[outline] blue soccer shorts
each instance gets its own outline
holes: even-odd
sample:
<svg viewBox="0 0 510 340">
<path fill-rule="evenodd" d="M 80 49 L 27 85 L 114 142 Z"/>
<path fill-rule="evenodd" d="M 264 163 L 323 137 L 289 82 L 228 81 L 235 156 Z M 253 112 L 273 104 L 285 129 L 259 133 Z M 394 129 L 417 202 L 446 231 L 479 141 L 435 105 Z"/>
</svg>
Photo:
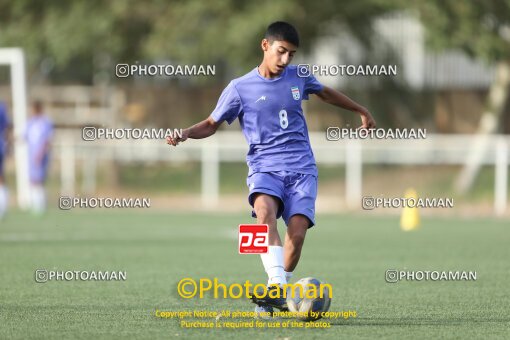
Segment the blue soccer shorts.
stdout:
<svg viewBox="0 0 510 340">
<path fill-rule="evenodd" d="M 30 155 L 29 160 L 29 178 L 32 183 L 44 183 L 46 179 L 48 170 L 49 162 L 49 154 L 45 154 L 41 163 L 36 159 L 36 155 Z"/>
<path fill-rule="evenodd" d="M 276 218 L 284 217 L 283 218 L 287 226 L 292 215 L 300 214 L 305 216 L 311 221 L 309 228 L 313 227 L 315 223 L 315 203 L 317 195 L 317 177 L 313 175 L 286 171 L 278 171 L 276 172 L 266 172 L 254 173 L 247 178 L 247 183 L 249 190 L 249 195 L 248 199 L 251 206 L 254 207 L 254 198 L 257 193 L 267 194 L 275 197 L 279 199 L 280 203 Z M 255 211 L 252 211 L 252 216 L 256 217 Z"/>
<path fill-rule="evenodd" d="M 4 155 L 1 149 L 1 145 L 0 148 L 0 177 L 3 177 L 4 173 Z"/>
</svg>

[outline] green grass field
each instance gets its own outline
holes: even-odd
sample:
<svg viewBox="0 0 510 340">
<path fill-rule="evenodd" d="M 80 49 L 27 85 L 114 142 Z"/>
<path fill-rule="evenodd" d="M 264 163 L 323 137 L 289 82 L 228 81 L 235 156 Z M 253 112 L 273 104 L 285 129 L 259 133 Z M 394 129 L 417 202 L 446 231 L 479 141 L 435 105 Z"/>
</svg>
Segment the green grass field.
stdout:
<svg viewBox="0 0 510 340">
<path fill-rule="evenodd" d="M 181 299 L 176 292 L 177 282 L 183 278 L 216 278 L 223 283 L 264 282 L 266 278 L 258 255 L 237 255 L 237 224 L 254 221 L 246 215 L 145 213 L 126 211 L 82 210 L 72 211 L 51 211 L 42 218 L 15 212 L 11 213 L 0 225 L 1 278 L 0 283 L 0 338 L 96 338 L 171 338 L 283 339 L 316 338 L 507 338 L 510 327 L 510 290 L 509 286 L 510 260 L 510 230 L 508 221 L 494 220 L 424 219 L 420 230 L 408 233 L 400 232 L 397 217 L 381 217 L 370 214 L 346 216 L 320 215 L 317 220 L 318 226 L 308 233 L 301 262 L 293 278 L 312 276 L 321 278 L 332 284 L 335 291 L 330 311 L 352 310 L 357 312 L 357 318 L 329 320 L 332 327 L 325 329 L 181 329 L 178 320 L 156 318 L 154 310 L 177 311 L 210 310 L 252 311 L 253 305 L 246 300 L 214 299 L 208 294 L 205 299 Z M 465 282 L 432 281 L 385 283 L 385 271 L 392 268 L 415 270 L 468 270 L 477 272 L 477 280 Z M 119 270 L 127 272 L 127 280 L 122 282 L 66 281 L 34 282 L 35 269 L 60 270 Z M 247 321 L 251 319 L 235 319 L 229 321 Z"/>
</svg>

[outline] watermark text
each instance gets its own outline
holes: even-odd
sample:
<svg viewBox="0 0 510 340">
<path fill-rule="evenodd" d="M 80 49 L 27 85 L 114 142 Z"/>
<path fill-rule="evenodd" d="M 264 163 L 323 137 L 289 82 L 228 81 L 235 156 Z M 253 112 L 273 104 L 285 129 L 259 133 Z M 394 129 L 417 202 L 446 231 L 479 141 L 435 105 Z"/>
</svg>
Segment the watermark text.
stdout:
<svg viewBox="0 0 510 340">
<path fill-rule="evenodd" d="M 426 139 L 427 132 L 426 129 L 412 129 L 414 128 L 406 129 L 392 129 L 372 128 L 368 129 L 362 128 L 356 129 L 333 127 L 328 127 L 326 133 L 327 140 L 331 141 L 335 141 L 347 139 Z"/>
<path fill-rule="evenodd" d="M 50 281 L 124 281 L 127 279 L 127 275 L 126 271 L 93 271 L 71 270 L 55 270 L 37 269 L 35 272 L 35 281 L 38 283 L 44 283 Z"/>
<path fill-rule="evenodd" d="M 216 73 L 216 65 L 166 65 L 152 64 L 148 65 L 136 64 L 117 64 L 115 70 L 117 78 L 124 78 L 132 76 L 166 76 L 170 77 L 175 76 L 214 76 Z"/>
<path fill-rule="evenodd" d="M 477 277 L 477 271 L 453 271 L 421 270 L 412 271 L 408 270 L 404 270 L 390 269 L 385 272 L 385 281 L 389 283 L 395 283 L 401 281 L 476 281 Z"/>
<path fill-rule="evenodd" d="M 298 64 L 297 69 L 297 75 L 300 77 L 308 77 L 311 75 L 318 76 L 397 76 L 397 65 L 350 65 L 340 64 L 336 65 L 334 64 L 330 65 L 308 64 Z"/>
<path fill-rule="evenodd" d="M 402 197 L 383 197 L 364 196 L 362 199 L 362 208 L 365 210 L 372 210 L 378 208 L 454 208 L 454 202 L 453 198 L 424 198 Z"/>
<path fill-rule="evenodd" d="M 164 129 L 148 128 L 144 129 L 136 128 L 107 128 L 85 127 L 82 130 L 82 138 L 86 141 L 92 141 L 102 139 L 165 139 L 169 136 L 175 138 L 182 138 L 183 134 L 183 129 L 169 129 L 171 128 Z"/>
<path fill-rule="evenodd" d="M 203 298 L 206 292 L 212 293 L 214 299 L 223 298 L 230 298 L 235 299 L 246 298 L 250 298 L 252 294 L 257 298 L 263 298 L 267 296 L 271 298 L 287 298 L 287 296 L 313 299 L 317 297 L 321 298 L 325 296 L 333 297 L 333 289 L 331 285 L 326 283 L 322 283 L 318 286 L 311 284 L 304 286 L 300 284 L 284 284 L 282 289 L 270 289 L 264 284 L 252 284 L 248 279 L 242 284 L 237 283 L 229 284 L 220 283 L 217 278 L 212 279 L 206 278 L 202 278 L 198 280 L 190 278 L 182 278 L 177 285 L 177 292 L 183 298 L 187 299 L 196 297 Z"/>
<path fill-rule="evenodd" d="M 62 210 L 69 210 L 75 208 L 150 208 L 151 204 L 150 198 L 121 198 L 99 197 L 79 197 L 61 196 L 59 199 L 59 208 Z"/>
</svg>

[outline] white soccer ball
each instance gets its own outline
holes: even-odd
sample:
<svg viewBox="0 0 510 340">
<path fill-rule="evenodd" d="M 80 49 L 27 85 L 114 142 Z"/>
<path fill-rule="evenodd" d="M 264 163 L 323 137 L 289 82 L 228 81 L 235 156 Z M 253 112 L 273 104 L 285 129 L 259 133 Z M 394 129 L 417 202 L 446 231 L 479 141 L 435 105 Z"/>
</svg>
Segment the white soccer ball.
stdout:
<svg viewBox="0 0 510 340">
<path fill-rule="evenodd" d="M 301 320 L 306 321 L 314 321 L 319 319 L 322 317 L 321 312 L 327 312 L 330 307 L 331 301 L 329 285 L 324 286 L 325 283 L 313 277 L 307 277 L 296 282 L 293 287 L 294 295 L 290 289 L 288 290 L 286 300 L 290 312 L 300 313 L 296 316 Z M 303 294 L 301 294 L 301 290 L 301 286 Z M 309 312 L 314 312 L 313 314 Z"/>
</svg>

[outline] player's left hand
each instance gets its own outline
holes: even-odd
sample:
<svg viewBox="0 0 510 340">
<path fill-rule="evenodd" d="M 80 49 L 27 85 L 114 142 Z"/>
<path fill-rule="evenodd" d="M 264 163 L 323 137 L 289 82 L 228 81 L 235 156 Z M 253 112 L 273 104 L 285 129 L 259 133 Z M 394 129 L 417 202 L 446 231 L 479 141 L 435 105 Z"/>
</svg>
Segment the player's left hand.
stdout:
<svg viewBox="0 0 510 340">
<path fill-rule="evenodd" d="M 374 118 L 373 118 L 371 114 L 368 110 L 364 109 L 365 110 L 359 111 L 361 118 L 362 122 L 362 126 L 359 128 L 367 129 L 374 128 L 376 127 L 376 123 Z"/>
</svg>

